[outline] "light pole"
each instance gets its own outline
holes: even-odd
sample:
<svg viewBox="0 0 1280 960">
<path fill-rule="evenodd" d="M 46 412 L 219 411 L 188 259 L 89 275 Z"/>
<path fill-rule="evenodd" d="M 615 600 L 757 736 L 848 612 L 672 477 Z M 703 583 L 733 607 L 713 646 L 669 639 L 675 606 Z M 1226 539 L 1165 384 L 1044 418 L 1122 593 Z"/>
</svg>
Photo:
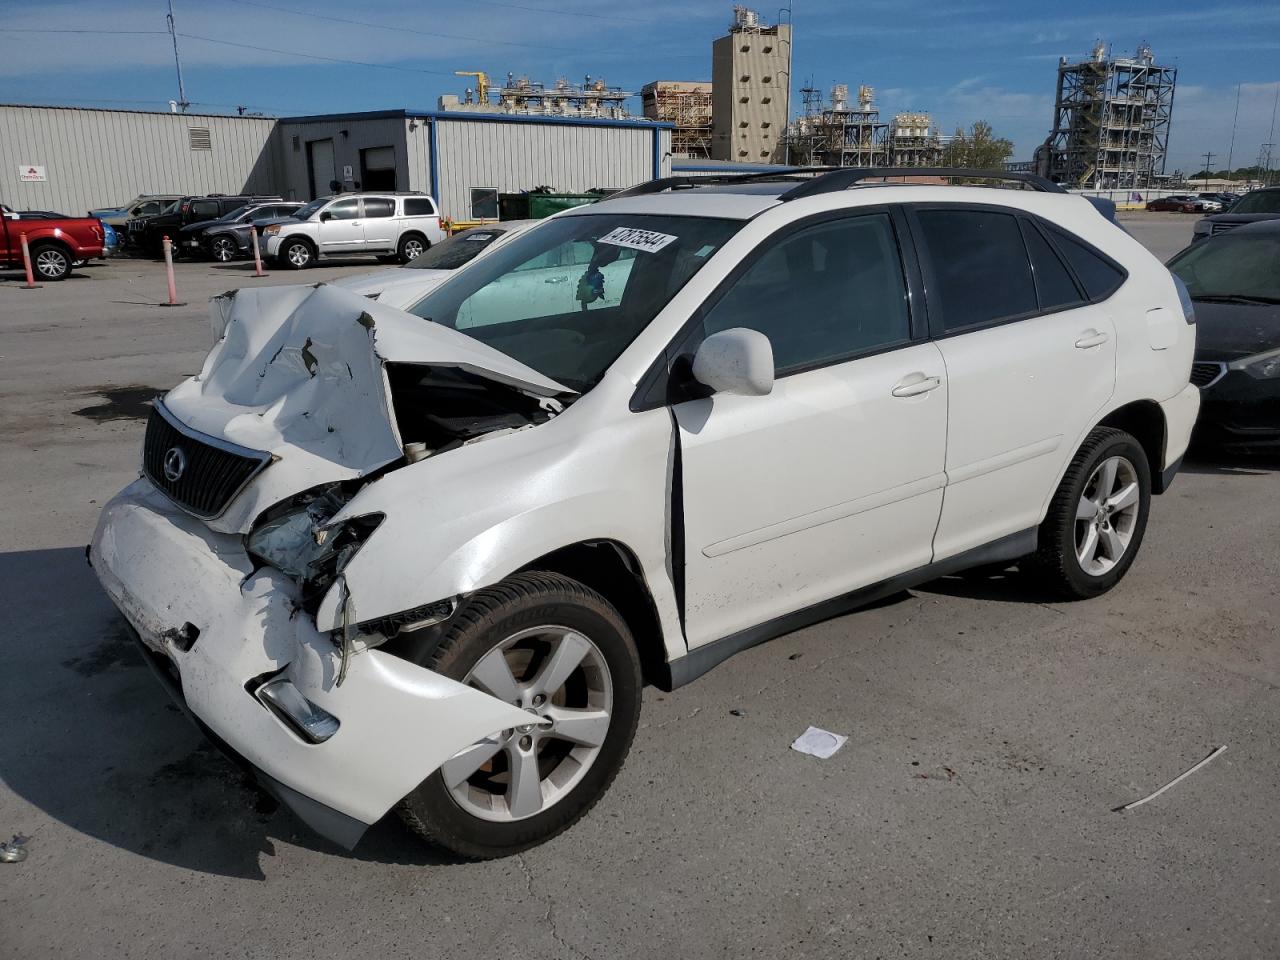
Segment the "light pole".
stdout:
<svg viewBox="0 0 1280 960">
<path fill-rule="evenodd" d="M 792 86 L 793 49 L 794 29 L 792 7 L 790 0 L 787 5 L 778 10 L 777 23 L 782 24 L 782 14 L 786 12 L 786 23 L 789 29 L 787 38 L 788 56 L 786 73 L 787 79 L 784 124 L 783 128 L 785 144 L 784 163 L 790 167 L 791 147 L 790 129 Z"/>
<path fill-rule="evenodd" d="M 178 105 L 184 114 L 190 105 L 186 97 L 181 68 L 173 6 L 173 0 L 168 0 L 168 13 L 166 18 L 168 29 L 171 35 L 174 52 L 176 70 L 179 87 L 179 96 Z"/>
</svg>

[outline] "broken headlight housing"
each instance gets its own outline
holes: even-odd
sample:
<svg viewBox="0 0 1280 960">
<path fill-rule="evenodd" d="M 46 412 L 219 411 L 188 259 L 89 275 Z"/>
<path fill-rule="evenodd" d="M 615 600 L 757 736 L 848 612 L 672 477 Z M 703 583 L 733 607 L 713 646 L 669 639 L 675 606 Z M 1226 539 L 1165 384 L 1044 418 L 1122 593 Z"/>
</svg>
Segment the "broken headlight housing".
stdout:
<svg viewBox="0 0 1280 960">
<path fill-rule="evenodd" d="M 1236 360 L 1227 366 L 1232 370 L 1242 370 L 1255 379 L 1280 379 L 1280 350 L 1273 350 Z"/>
</svg>

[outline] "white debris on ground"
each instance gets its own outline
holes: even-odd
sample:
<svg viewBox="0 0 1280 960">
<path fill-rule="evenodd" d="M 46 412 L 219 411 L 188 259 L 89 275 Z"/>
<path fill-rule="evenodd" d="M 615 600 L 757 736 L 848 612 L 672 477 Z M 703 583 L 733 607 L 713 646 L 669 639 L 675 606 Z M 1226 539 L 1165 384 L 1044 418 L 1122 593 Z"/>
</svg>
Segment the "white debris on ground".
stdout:
<svg viewBox="0 0 1280 960">
<path fill-rule="evenodd" d="M 822 759 L 827 759 L 834 755 L 847 741 L 848 737 L 811 726 L 790 745 L 793 750 Z"/>
</svg>

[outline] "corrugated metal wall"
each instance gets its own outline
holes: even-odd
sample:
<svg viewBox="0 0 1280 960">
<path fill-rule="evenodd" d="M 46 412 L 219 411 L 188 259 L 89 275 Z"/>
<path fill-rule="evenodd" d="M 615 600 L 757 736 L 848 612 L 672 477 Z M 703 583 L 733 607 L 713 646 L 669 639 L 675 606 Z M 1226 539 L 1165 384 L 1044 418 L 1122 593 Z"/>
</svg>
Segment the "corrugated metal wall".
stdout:
<svg viewBox="0 0 1280 960">
<path fill-rule="evenodd" d="M 659 135 L 658 157 L 660 170 L 670 170 L 670 130 L 641 125 L 634 128 L 554 123 L 479 121 L 437 117 L 434 121 L 441 211 L 455 219 L 471 218 L 470 193 L 471 188 L 495 188 L 501 192 L 518 192 L 546 184 L 558 192 L 582 192 L 597 187 L 623 188 L 654 178 L 654 134 Z M 427 184 L 415 183 L 415 189 L 430 189 L 429 175 Z M 426 129 L 416 132 L 425 137 Z"/>
<path fill-rule="evenodd" d="M 354 181 L 360 179 L 360 150 L 373 147 L 393 147 L 396 153 L 397 190 L 428 189 L 417 185 L 411 186 L 410 157 L 406 140 L 406 121 L 402 118 L 350 119 L 334 119 L 297 122 L 281 121 L 279 133 L 283 172 L 282 191 L 292 199 L 311 200 L 307 155 L 307 142 L 329 139 L 333 141 L 336 178 L 341 180 L 344 166 L 351 166 Z M 323 193 L 327 193 L 327 184 L 322 183 Z M 344 189 L 354 189 L 350 183 Z"/>
<path fill-rule="evenodd" d="M 0 106 L 0 200 L 17 209 L 49 209 L 77 217 L 90 209 L 125 203 L 141 193 L 273 192 L 280 179 L 273 160 L 274 119 L 67 108 Z M 191 150 L 188 130 L 195 126 L 209 129 L 211 150 Z M 48 182 L 20 182 L 20 165 L 44 166 Z"/>
</svg>

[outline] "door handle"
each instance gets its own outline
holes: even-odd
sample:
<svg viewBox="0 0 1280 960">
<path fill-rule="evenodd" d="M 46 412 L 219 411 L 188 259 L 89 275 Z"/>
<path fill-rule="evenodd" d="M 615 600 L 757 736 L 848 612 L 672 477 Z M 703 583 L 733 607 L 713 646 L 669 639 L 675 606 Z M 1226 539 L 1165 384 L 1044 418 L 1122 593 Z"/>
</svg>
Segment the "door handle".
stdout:
<svg viewBox="0 0 1280 960">
<path fill-rule="evenodd" d="M 1091 330 L 1084 333 L 1075 343 L 1075 347 L 1079 349 L 1087 349 L 1098 346 L 1108 342 L 1109 337 L 1108 333 Z"/>
<path fill-rule="evenodd" d="M 941 378 L 934 376 L 926 376 L 922 373 L 918 372 L 909 375 L 898 382 L 891 391 L 893 397 L 904 398 L 921 395 L 938 388 L 941 384 Z"/>
</svg>

